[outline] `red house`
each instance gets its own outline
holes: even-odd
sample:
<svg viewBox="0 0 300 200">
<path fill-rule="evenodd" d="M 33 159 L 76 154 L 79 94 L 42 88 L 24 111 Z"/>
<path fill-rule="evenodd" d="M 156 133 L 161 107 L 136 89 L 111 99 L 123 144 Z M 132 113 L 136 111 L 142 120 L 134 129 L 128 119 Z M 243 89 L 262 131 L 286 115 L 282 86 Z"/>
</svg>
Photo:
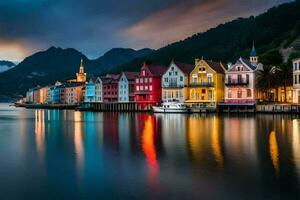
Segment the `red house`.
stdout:
<svg viewBox="0 0 300 200">
<path fill-rule="evenodd" d="M 120 75 L 118 74 L 108 74 L 104 77 L 101 77 L 103 92 L 103 102 L 117 102 L 118 100 L 118 83 Z"/>
<path fill-rule="evenodd" d="M 144 64 L 142 67 L 138 76 L 135 80 L 135 88 L 134 92 L 135 96 L 135 102 L 139 104 L 143 108 L 147 108 L 148 105 L 152 105 L 151 106 L 159 104 L 161 101 L 161 95 L 162 91 L 161 82 L 161 78 L 167 69 L 168 68 L 164 66 L 160 66 L 148 65 Z"/>
</svg>

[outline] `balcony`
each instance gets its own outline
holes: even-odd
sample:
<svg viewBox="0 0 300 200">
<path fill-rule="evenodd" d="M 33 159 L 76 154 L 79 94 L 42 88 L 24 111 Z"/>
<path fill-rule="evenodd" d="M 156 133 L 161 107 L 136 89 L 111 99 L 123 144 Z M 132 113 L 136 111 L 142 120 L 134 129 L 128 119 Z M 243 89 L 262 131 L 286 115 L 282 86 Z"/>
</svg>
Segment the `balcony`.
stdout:
<svg viewBox="0 0 300 200">
<path fill-rule="evenodd" d="M 190 87 L 214 87 L 214 82 L 192 82 L 191 84 L 190 82 Z"/>
<path fill-rule="evenodd" d="M 249 80 L 243 79 L 240 79 L 236 80 L 226 80 L 225 83 L 226 86 L 247 86 L 249 84 Z"/>
<path fill-rule="evenodd" d="M 167 88 L 182 88 L 185 86 L 183 84 L 171 83 L 167 84 L 163 84 L 162 88 L 166 89 Z"/>
</svg>

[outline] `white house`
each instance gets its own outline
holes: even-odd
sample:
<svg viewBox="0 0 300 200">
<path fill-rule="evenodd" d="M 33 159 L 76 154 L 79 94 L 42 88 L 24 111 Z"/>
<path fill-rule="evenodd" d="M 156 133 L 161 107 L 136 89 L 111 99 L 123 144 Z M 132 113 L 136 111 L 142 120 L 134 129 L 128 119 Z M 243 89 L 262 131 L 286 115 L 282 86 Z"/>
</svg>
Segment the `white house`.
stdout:
<svg viewBox="0 0 300 200">
<path fill-rule="evenodd" d="M 235 64 L 231 65 L 229 64 L 225 74 L 225 103 L 255 103 L 257 99 L 257 92 L 255 88 L 255 77 L 258 69 L 262 68 L 262 64 L 258 64 L 258 57 L 255 50 L 254 44 L 251 53 L 250 60 L 245 59 L 241 58 L 238 59 Z"/>
<path fill-rule="evenodd" d="M 162 78 L 162 99 L 164 102 L 169 101 L 174 101 L 185 102 L 188 98 L 188 94 L 189 76 L 190 72 L 194 69 L 194 65 L 180 63 L 172 61 L 167 70 L 163 75 Z"/>
<path fill-rule="evenodd" d="M 295 103 L 299 104 L 300 102 L 300 58 L 297 58 L 293 60 L 293 103 Z"/>
<path fill-rule="evenodd" d="M 135 72 L 122 72 L 118 83 L 118 102 L 133 102 L 134 100 L 134 82 L 139 73 Z"/>
<path fill-rule="evenodd" d="M 95 102 L 103 102 L 103 86 L 102 81 L 100 77 L 97 77 L 97 78 L 94 84 L 95 84 Z"/>
</svg>

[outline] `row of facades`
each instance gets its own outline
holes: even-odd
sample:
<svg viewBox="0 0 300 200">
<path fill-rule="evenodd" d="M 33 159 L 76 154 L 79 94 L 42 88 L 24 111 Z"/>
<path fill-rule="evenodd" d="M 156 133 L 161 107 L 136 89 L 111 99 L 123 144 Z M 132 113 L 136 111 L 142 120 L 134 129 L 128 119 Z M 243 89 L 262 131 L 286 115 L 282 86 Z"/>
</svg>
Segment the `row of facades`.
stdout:
<svg viewBox="0 0 300 200">
<path fill-rule="evenodd" d="M 33 88 L 27 92 L 26 98 L 26 102 L 31 103 L 66 104 L 78 104 L 84 102 L 88 103 L 117 102 L 123 103 L 134 102 L 144 105 L 156 105 L 168 101 L 177 101 L 196 106 L 215 106 L 219 103 L 238 104 L 254 104 L 260 100 L 264 99 L 263 94 L 258 91 L 255 86 L 255 81 L 258 70 L 262 69 L 262 64 L 259 63 L 254 46 L 253 46 L 249 60 L 247 59 L 239 58 L 235 64 L 229 64 L 225 67 L 222 63 L 199 59 L 195 59 L 195 65 L 185 64 L 172 61 L 168 67 L 143 64 L 139 72 L 123 72 L 119 74 L 107 74 L 106 76 L 92 77 L 87 81 L 87 76 L 84 70 L 83 62 L 81 61 L 80 69 L 74 80 L 69 80 L 65 83 L 57 82 L 54 86 Z M 289 103 L 300 103 L 300 59 L 295 59 L 293 64 L 294 76 L 294 86 L 287 89 L 287 99 Z M 278 88 L 278 92 L 273 92 L 274 96 L 272 97 L 274 101 L 283 101 L 285 93 L 282 92 L 282 88 Z"/>
</svg>

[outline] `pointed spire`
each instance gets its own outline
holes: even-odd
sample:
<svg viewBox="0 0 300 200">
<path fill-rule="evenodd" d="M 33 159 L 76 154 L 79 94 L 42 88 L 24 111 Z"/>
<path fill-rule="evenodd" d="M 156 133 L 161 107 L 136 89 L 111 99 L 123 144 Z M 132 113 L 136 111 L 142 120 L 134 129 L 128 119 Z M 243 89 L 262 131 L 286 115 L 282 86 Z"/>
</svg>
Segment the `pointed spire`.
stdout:
<svg viewBox="0 0 300 200">
<path fill-rule="evenodd" d="M 257 56 L 255 48 L 255 44 L 253 40 L 253 44 L 251 52 L 250 57 L 256 57 Z"/>
<path fill-rule="evenodd" d="M 83 58 L 81 58 L 80 69 L 79 68 L 79 73 L 82 74 L 84 73 Z"/>
</svg>

